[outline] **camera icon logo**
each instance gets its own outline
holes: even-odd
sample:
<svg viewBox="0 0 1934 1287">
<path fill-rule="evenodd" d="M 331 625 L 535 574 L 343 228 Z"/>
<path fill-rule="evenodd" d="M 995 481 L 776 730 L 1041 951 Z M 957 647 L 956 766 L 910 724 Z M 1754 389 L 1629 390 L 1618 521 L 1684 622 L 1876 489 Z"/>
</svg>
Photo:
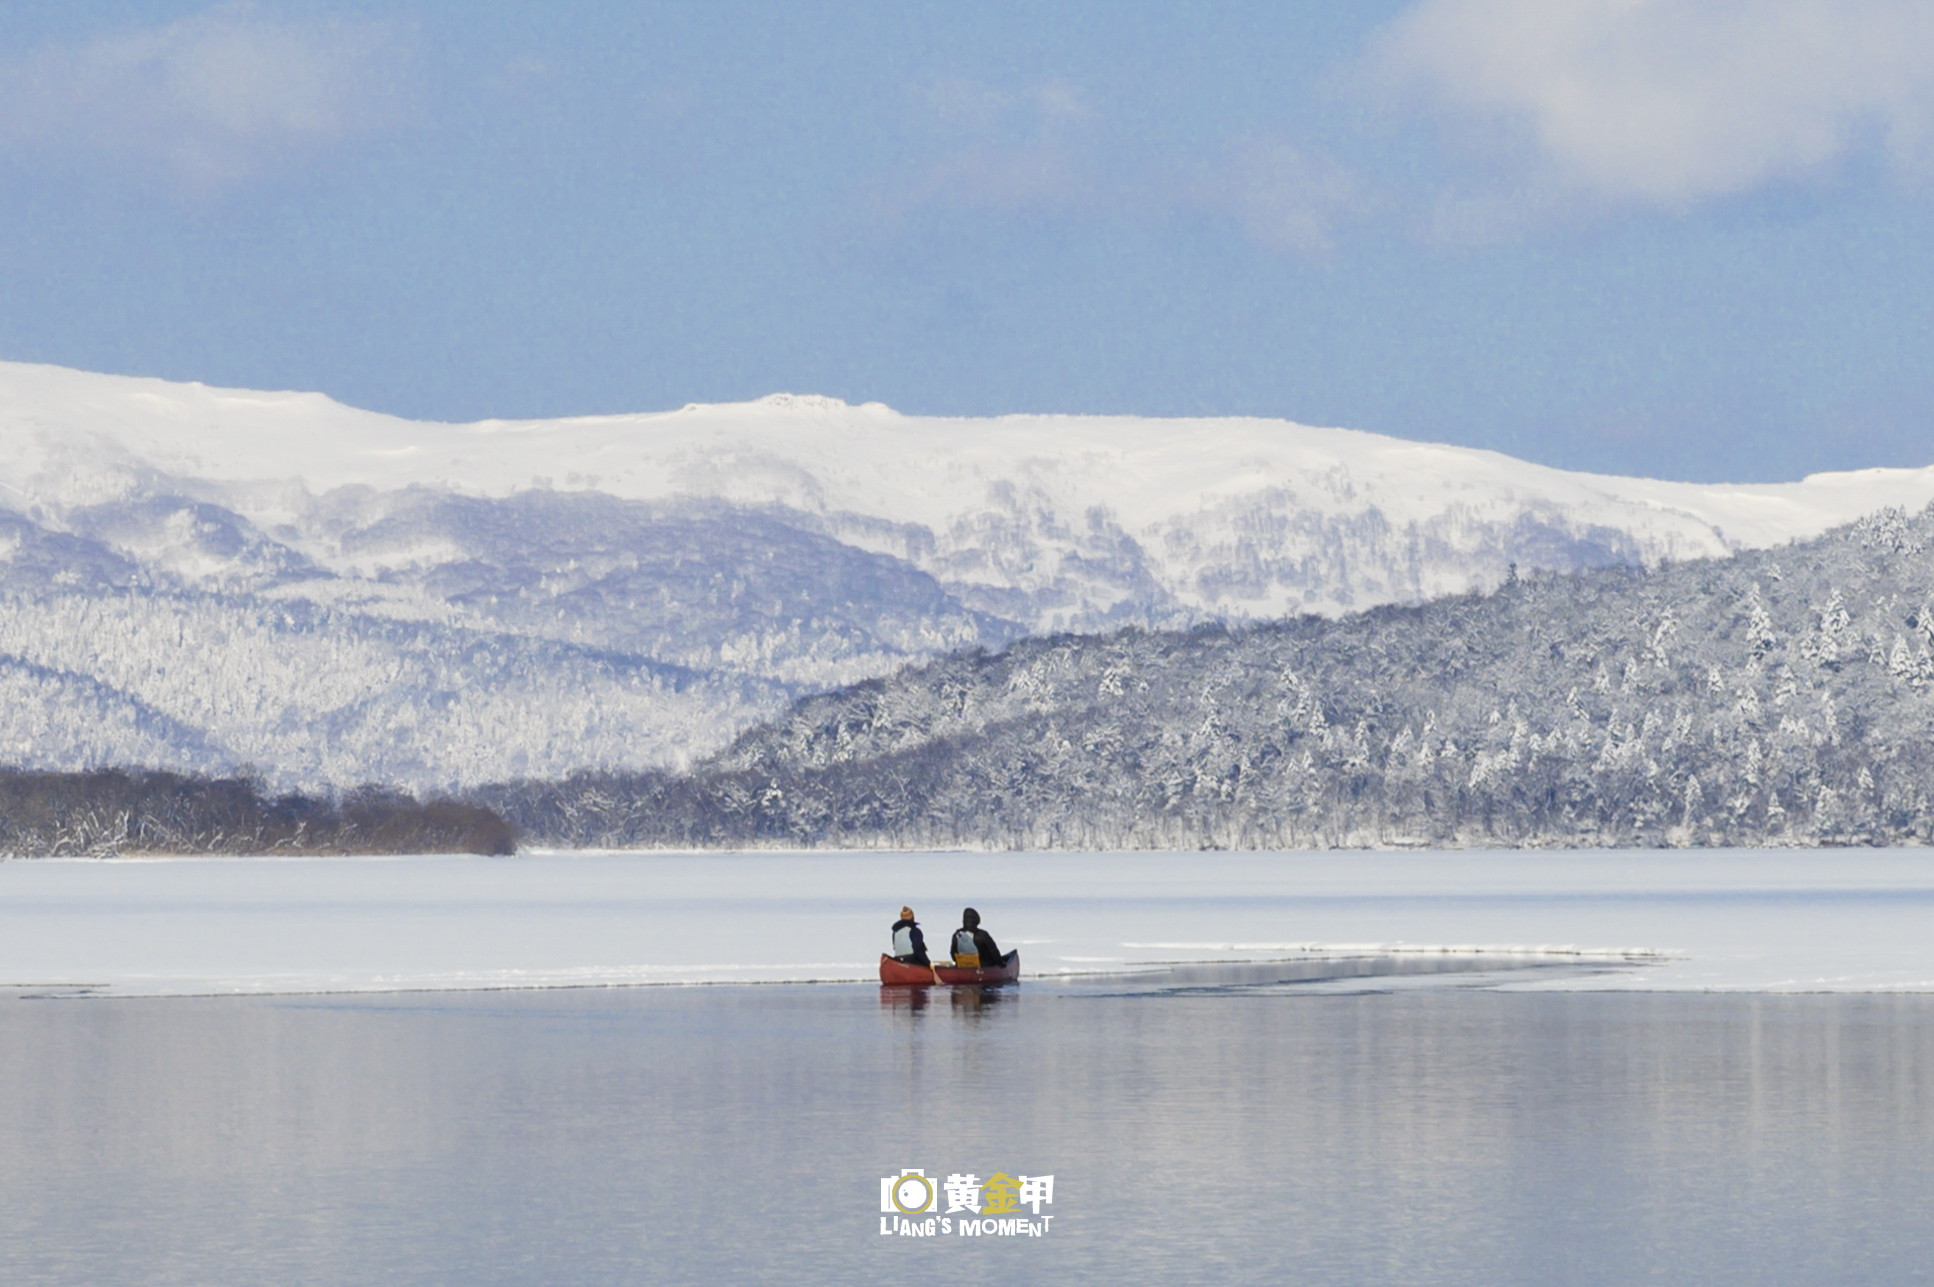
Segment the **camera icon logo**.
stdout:
<svg viewBox="0 0 1934 1287">
<path fill-rule="evenodd" d="M 936 1210 L 937 1202 L 936 1186 L 933 1180 L 925 1176 L 923 1168 L 902 1169 L 897 1176 L 884 1177 L 881 1181 L 881 1212 L 909 1216 L 930 1214 Z"/>
</svg>

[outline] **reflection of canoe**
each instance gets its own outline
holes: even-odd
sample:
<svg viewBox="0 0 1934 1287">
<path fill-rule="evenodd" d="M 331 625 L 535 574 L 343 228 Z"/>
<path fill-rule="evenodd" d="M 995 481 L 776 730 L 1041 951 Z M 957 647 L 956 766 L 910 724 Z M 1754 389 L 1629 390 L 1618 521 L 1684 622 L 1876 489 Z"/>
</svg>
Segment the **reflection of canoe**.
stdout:
<svg viewBox="0 0 1934 1287">
<path fill-rule="evenodd" d="M 949 985 L 996 985 L 1019 981 L 1019 957 L 1017 948 L 1007 953 L 998 967 L 984 968 L 958 968 L 945 964 L 934 967 L 904 964 L 883 953 L 880 959 L 880 980 L 883 985 L 932 986 L 937 981 Z"/>
</svg>

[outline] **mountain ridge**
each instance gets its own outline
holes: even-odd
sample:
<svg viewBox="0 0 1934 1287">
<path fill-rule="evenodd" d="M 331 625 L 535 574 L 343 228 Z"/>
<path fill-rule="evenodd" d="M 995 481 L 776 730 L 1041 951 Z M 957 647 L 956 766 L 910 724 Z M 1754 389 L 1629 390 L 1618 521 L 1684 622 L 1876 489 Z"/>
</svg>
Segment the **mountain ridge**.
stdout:
<svg viewBox="0 0 1934 1287">
<path fill-rule="evenodd" d="M 1867 510 L 1934 500 L 1934 468 L 1816 475 L 1798 484 L 1712 486 L 1569 473 L 1488 452 L 1252 418 L 1169 420 L 1100 416 L 923 417 L 806 394 L 625 415 L 447 425 L 359 411 L 317 394 L 264 393 L 0 362 L 0 597 L 15 624 L 0 629 L 24 663 L 95 680 L 181 732 L 157 763 L 217 773 L 253 764 L 279 787 L 342 786 L 373 778 L 417 790 L 454 790 L 518 774 L 670 768 L 698 761 L 797 699 L 965 649 L 1000 650 L 1033 635 L 1325 617 L 1497 587 L 1514 573 L 1681 562 L 1804 539 Z M 62 770 L 125 763 L 154 749 L 48 697 L 16 720 L 60 753 L 23 767 Z M 352 712 L 388 712 L 413 731 L 392 747 Z M 276 663 L 278 649 L 342 671 L 335 686 Z"/>
<path fill-rule="evenodd" d="M 982 419 L 906 416 L 881 405 L 799 394 L 646 413 L 455 424 L 412 421 L 344 406 L 318 394 L 268 394 L 0 362 L 0 479 L 15 500 L 71 507 L 127 498 L 166 480 L 245 516 L 262 531 L 297 527 L 316 497 L 343 487 L 424 487 L 492 498 L 545 489 L 646 501 L 691 497 L 806 514 L 848 543 L 914 563 L 957 591 L 1017 592 L 1040 600 L 1026 629 L 1075 628 L 1131 600 L 1108 580 L 1144 573 L 1182 612 L 1204 619 L 1262 619 L 1301 610 L 1331 615 L 1376 603 L 1415 601 L 1501 579 L 1509 565 L 1699 557 L 1808 537 L 1887 504 L 1916 508 L 1934 498 L 1934 469 L 1846 471 L 1784 484 L 1695 484 L 1566 472 L 1487 451 L 1251 417 L 1152 419 L 1128 416 L 1012 415 Z M 1079 572 L 1109 565 L 1084 600 Z"/>
</svg>

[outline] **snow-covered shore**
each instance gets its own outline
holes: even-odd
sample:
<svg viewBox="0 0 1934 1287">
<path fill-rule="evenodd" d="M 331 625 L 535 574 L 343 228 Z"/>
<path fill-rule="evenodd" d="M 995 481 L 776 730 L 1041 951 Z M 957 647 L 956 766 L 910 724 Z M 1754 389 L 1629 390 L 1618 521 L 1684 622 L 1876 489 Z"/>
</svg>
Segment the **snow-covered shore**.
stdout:
<svg viewBox="0 0 1934 1287">
<path fill-rule="evenodd" d="M 1585 969 L 1497 976 L 1496 987 L 1694 991 L 1934 991 L 1934 852 L 1818 850 L 1440 854 L 713 854 L 535 853 L 512 858 L 37 860 L 0 863 L 0 986 L 29 994 L 149 995 L 868 980 L 899 905 L 910 902 L 937 945 L 969 902 L 1034 975 L 1116 970 L 1151 961 L 1268 960 L 1305 955 L 1428 952 L 1566 954 Z"/>
</svg>

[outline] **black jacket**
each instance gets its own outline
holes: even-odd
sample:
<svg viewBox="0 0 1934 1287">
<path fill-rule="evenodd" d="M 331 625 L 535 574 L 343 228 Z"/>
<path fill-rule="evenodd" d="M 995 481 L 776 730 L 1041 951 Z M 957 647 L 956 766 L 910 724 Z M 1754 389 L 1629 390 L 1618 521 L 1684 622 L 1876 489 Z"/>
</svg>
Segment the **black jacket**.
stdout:
<svg viewBox="0 0 1934 1287">
<path fill-rule="evenodd" d="M 983 929 L 975 927 L 971 931 L 979 959 L 982 968 L 991 968 L 999 965 L 1004 958 L 993 937 Z"/>
</svg>

